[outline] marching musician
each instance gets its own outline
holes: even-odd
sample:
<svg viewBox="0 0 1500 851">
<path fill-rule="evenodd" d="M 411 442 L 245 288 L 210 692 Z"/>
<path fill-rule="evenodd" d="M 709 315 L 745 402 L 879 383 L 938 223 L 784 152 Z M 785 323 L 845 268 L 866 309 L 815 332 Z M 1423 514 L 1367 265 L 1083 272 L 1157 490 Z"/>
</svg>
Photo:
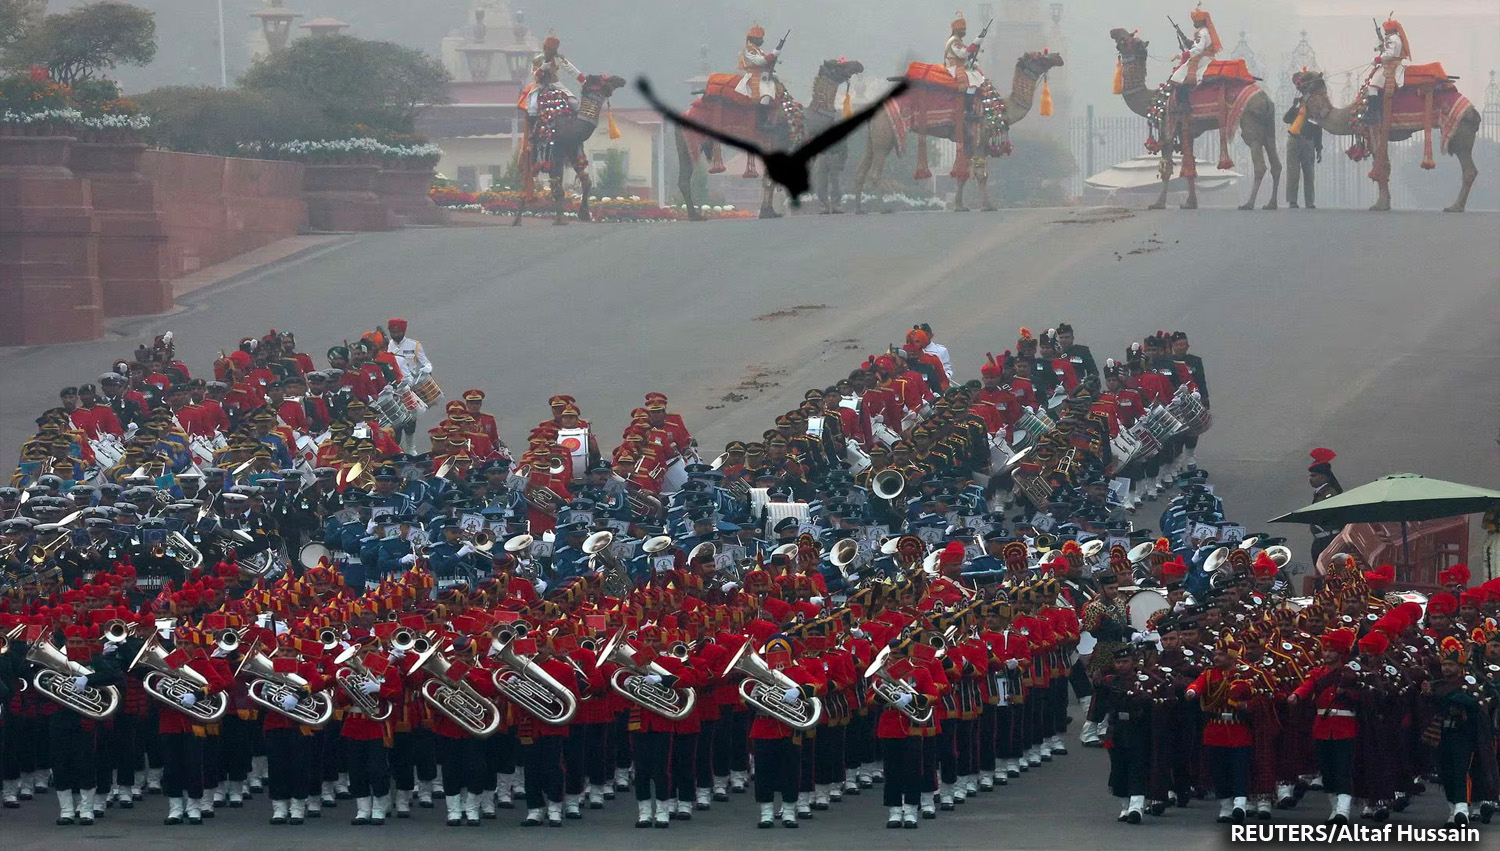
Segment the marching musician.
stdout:
<svg viewBox="0 0 1500 851">
<path fill-rule="evenodd" d="M 1226 634 L 1212 651 L 1212 666 L 1204 670 L 1185 690 L 1187 700 L 1197 700 L 1205 719 L 1202 731 L 1202 744 L 1220 806 L 1217 821 L 1243 823 L 1246 817 L 1252 745 L 1251 731 L 1244 719 L 1243 709 L 1254 694 L 1249 669 L 1240 662 L 1241 646 Z"/>
</svg>

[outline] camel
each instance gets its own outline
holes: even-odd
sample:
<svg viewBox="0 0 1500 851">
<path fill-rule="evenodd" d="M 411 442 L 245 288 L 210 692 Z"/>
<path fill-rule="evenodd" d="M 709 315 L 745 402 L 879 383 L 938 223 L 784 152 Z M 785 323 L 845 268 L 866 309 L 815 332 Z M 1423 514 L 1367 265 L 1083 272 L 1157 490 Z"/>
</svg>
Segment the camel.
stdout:
<svg viewBox="0 0 1500 851">
<path fill-rule="evenodd" d="M 596 130 L 601 109 L 612 93 L 627 83 L 621 76 L 587 75 L 583 81 L 578 109 L 558 115 L 554 120 L 554 132 L 547 169 L 555 211 L 553 225 L 565 225 L 563 173 L 569 164 L 574 168 L 581 185 L 579 221 L 590 222 L 588 203 L 591 186 L 583 146 Z M 522 150 L 517 157 L 523 183 L 520 202 L 511 225 L 518 226 L 535 191 L 535 177 L 543 171 L 542 164 L 535 162 L 536 142 L 532 137 L 530 117 L 525 114 L 523 96 Z M 554 95 L 544 91 L 543 98 Z"/>
<path fill-rule="evenodd" d="M 791 150 L 805 138 L 824 129 L 838 119 L 833 104 L 837 88 L 863 69 L 861 62 L 830 58 L 822 63 L 813 84 L 813 109 L 825 114 L 809 115 L 778 86 L 779 105 L 783 114 L 769 124 L 760 122 L 756 105 L 732 91 L 740 75 L 711 74 L 706 94 L 689 107 L 687 116 L 715 129 L 754 143 L 764 151 Z M 690 221 L 701 220 L 701 214 L 692 197 L 691 180 L 700 156 L 713 156 L 709 174 L 724 172 L 720 144 L 679 126 L 676 131 L 679 166 L 679 187 Z M 780 218 L 772 206 L 775 185 L 763 179 L 760 218 Z M 816 179 L 814 185 L 827 187 L 831 180 L 825 171 L 822 178 Z M 751 158 L 744 177 L 758 176 Z M 794 127 L 793 122 L 806 122 L 806 127 Z M 833 153 L 831 159 L 848 155 Z"/>
<path fill-rule="evenodd" d="M 841 111 L 836 107 L 837 75 L 847 69 L 852 71 L 851 75 L 864 72 L 860 62 L 848 62 L 845 69 L 827 69 L 834 73 L 820 73 L 814 80 L 811 98 L 805 109 L 805 118 L 808 138 L 814 137 L 842 119 Z M 812 164 L 813 187 L 820 204 L 822 214 L 839 214 L 844 211 L 838 206 L 842 195 L 840 178 L 848 159 L 849 145 L 846 138 L 815 159 Z M 826 60 L 825 67 L 837 60 Z"/>
<path fill-rule="evenodd" d="M 962 127 L 952 120 L 952 114 L 962 110 L 962 91 L 952 92 L 954 105 L 945 109 L 934 99 L 947 95 L 947 91 L 928 85 L 899 99 L 902 122 L 922 137 L 928 136 L 961 142 Z M 904 141 L 905 131 L 897 126 L 888 107 L 872 121 L 867 136 L 866 152 L 857 169 L 854 190 L 856 214 L 863 214 L 863 192 L 868 180 L 877 191 L 886 160 Z M 1007 129 L 1024 119 L 1030 111 L 1038 79 L 1047 71 L 1064 64 L 1061 55 L 1044 51 L 1024 53 L 1016 62 L 1010 95 L 1003 100 L 1003 113 Z M 972 177 L 980 186 L 982 211 L 996 210 L 989 196 L 987 158 L 983 154 L 966 156 L 967 151 L 985 151 L 990 145 L 990 134 L 982 122 L 969 122 L 969 127 L 979 127 L 978 138 L 959 151 L 959 159 L 967 162 L 956 161 L 951 175 L 957 179 L 954 211 L 967 212 L 963 199 L 965 186 Z M 919 171 L 925 167 L 925 157 L 920 155 Z M 881 212 L 891 212 L 883 203 Z M 925 145 L 925 139 L 919 139 L 919 145 Z"/>
<path fill-rule="evenodd" d="M 1433 113 L 1433 122 L 1443 127 L 1449 127 L 1443 147 L 1444 152 L 1457 157 L 1461 165 L 1462 183 L 1456 200 L 1444 212 L 1463 212 L 1472 186 L 1478 173 L 1473 156 L 1473 148 L 1481 119 L 1480 114 L 1469 101 L 1454 90 L 1433 92 L 1434 105 L 1440 113 Z M 1378 200 L 1369 209 L 1373 211 L 1390 211 L 1388 142 L 1404 140 L 1421 131 L 1428 135 L 1423 168 L 1432 168 L 1430 133 L 1431 125 L 1421 112 L 1406 112 L 1401 106 L 1408 94 L 1404 85 L 1397 95 L 1397 111 L 1393 114 L 1388 138 L 1379 131 L 1369 134 L 1376 164 L 1371 173 L 1378 186 Z M 1326 132 L 1340 136 L 1354 135 L 1358 132 L 1353 117 L 1353 107 L 1333 108 L 1324 76 L 1321 72 L 1303 72 L 1298 81 L 1298 89 L 1304 96 L 1308 119 L 1314 121 Z M 1425 95 L 1412 92 L 1413 105 L 1419 105 L 1416 99 Z"/>
<path fill-rule="evenodd" d="M 1277 195 L 1282 167 L 1276 147 L 1277 140 L 1275 107 L 1267 93 L 1257 87 L 1244 102 L 1238 123 L 1242 138 L 1250 149 L 1254 171 L 1254 179 L 1249 199 L 1237 209 L 1253 210 L 1269 162 L 1272 184 L 1269 200 L 1262 209 L 1277 210 Z M 1148 209 L 1165 209 L 1171 175 L 1174 146 L 1183 153 L 1182 175 L 1188 179 L 1188 197 L 1180 206 L 1184 209 L 1197 209 L 1196 168 L 1192 154 L 1192 142 L 1200 134 L 1219 127 L 1220 119 L 1217 110 L 1195 109 L 1191 120 L 1185 123 L 1172 110 L 1179 103 L 1174 92 L 1168 94 L 1168 113 L 1163 122 L 1161 195 Z M 1127 105 L 1136 114 L 1149 118 L 1156 98 L 1156 91 L 1146 87 L 1146 66 L 1148 42 L 1121 28 L 1110 30 L 1120 56 L 1122 71 L 1122 95 Z M 1184 135 L 1178 128 L 1185 124 L 1188 137 L 1174 143 L 1174 137 Z M 1207 83 L 1201 81 L 1195 90 L 1208 92 Z M 1222 137 L 1220 150 L 1227 150 L 1228 137 Z M 1213 85 L 1236 86 L 1233 81 Z M 1243 85 L 1233 90 L 1242 91 Z"/>
</svg>

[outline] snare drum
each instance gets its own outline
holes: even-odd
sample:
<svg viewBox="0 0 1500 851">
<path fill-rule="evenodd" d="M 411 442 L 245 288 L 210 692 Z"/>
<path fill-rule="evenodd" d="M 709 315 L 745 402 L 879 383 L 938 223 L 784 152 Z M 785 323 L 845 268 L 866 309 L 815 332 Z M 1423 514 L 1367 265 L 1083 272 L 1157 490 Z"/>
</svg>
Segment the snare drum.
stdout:
<svg viewBox="0 0 1500 851">
<path fill-rule="evenodd" d="M 406 410 L 414 414 L 418 414 L 426 411 L 428 406 L 424 400 L 409 386 L 401 386 L 396 390 L 396 394 Z"/>
<path fill-rule="evenodd" d="M 382 424 L 394 428 L 403 425 L 414 416 L 413 411 L 407 408 L 402 398 L 392 386 L 386 386 L 374 399 L 372 404 Z"/>
<path fill-rule="evenodd" d="M 1200 435 L 1212 425 L 1211 415 L 1201 402 L 1187 386 L 1183 384 L 1177 391 L 1168 407 L 1172 415 L 1181 422 L 1189 435 Z"/>
<path fill-rule="evenodd" d="M 1027 411 L 1019 417 L 1016 425 L 1018 429 L 1026 431 L 1031 437 L 1033 443 L 1037 443 L 1050 431 L 1054 428 L 1055 423 L 1049 415 L 1042 411 Z"/>
<path fill-rule="evenodd" d="M 872 437 L 887 447 L 894 445 L 900 439 L 900 435 L 886 425 L 882 422 L 874 422 L 871 426 Z"/>
<path fill-rule="evenodd" d="M 437 382 L 428 374 L 421 374 L 412 380 L 411 389 L 422 402 L 429 407 L 434 405 L 442 398 L 443 393 Z"/>
</svg>

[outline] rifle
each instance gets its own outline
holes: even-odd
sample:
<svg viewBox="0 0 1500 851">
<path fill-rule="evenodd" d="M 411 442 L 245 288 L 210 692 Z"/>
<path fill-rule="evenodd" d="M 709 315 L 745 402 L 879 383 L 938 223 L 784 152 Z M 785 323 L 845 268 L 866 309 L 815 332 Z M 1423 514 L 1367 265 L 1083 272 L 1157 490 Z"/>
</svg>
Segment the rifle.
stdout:
<svg viewBox="0 0 1500 851">
<path fill-rule="evenodd" d="M 967 68 L 976 68 L 978 56 L 982 48 L 982 44 L 993 21 L 993 17 L 985 26 L 977 38 L 975 44 L 981 46 L 967 58 Z"/>
<path fill-rule="evenodd" d="M 1180 50 L 1189 50 L 1192 44 L 1192 40 L 1188 38 L 1180 27 L 1170 16 L 1167 16 L 1176 33 Z"/>
<path fill-rule="evenodd" d="M 779 56 L 790 34 L 791 30 L 790 27 L 788 30 L 779 41 L 774 52 Z"/>
</svg>

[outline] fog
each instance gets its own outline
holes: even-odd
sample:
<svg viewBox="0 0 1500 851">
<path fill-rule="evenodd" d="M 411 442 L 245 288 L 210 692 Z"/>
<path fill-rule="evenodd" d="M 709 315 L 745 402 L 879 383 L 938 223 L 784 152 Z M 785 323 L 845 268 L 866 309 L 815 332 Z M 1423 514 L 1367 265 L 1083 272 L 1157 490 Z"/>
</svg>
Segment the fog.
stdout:
<svg viewBox="0 0 1500 851">
<path fill-rule="evenodd" d="M 680 102 L 689 97 L 681 81 L 700 72 L 700 46 L 706 45 L 713 70 L 732 70 L 744 33 L 754 20 L 766 27 L 770 45 L 791 29 L 780 71 L 796 95 L 803 98 L 818 62 L 838 55 L 863 61 L 874 80 L 898 72 L 909 58 L 937 61 L 956 7 L 967 13 L 972 38 L 984 24 L 984 7 L 997 19 L 981 63 L 991 76 L 1007 84 L 1016 46 L 1062 51 L 1068 64 L 1052 78 L 1054 96 L 1077 113 L 1090 104 L 1102 115 L 1126 114 L 1110 89 L 1116 56 L 1106 32 L 1113 27 L 1137 28 L 1151 43 L 1151 80 L 1164 79 L 1175 43 L 1167 14 L 1186 28 L 1192 3 L 1187 0 L 1060 0 L 995 0 L 987 4 L 940 0 L 759 0 L 753 3 L 706 0 L 512 0 L 538 39 L 552 28 L 562 39 L 564 52 L 583 69 L 631 76 L 647 74 Z M 1292 69 L 1287 59 L 1305 28 L 1319 67 L 1332 73 L 1336 100 L 1345 70 L 1361 76 L 1371 56 L 1374 38 L 1371 16 L 1383 16 L 1390 8 L 1345 0 L 1223 0 L 1208 3 L 1227 54 L 1234 52 L 1242 31 L 1273 96 Z M 1459 87 L 1481 106 L 1489 71 L 1500 59 L 1500 4 L 1492 0 L 1408 0 L 1398 8 L 1419 62 L 1438 60 L 1463 79 Z M 349 23 L 352 36 L 391 40 L 436 53 L 440 39 L 468 27 L 474 0 L 285 0 L 284 5 L 303 16 L 298 23 L 327 15 Z M 216 0 L 135 0 L 158 14 L 159 59 L 146 69 L 119 69 L 118 76 L 132 91 L 165 84 L 218 84 L 219 76 Z M 248 15 L 263 5 L 243 0 L 223 0 L 230 80 L 248 65 L 259 24 Z M 1036 22 L 1026 34 L 1008 23 L 1019 18 Z M 492 12 L 491 28 L 507 26 Z M 53 10 L 77 4 L 53 0 Z M 1003 44 L 1011 46 L 1011 56 L 997 52 Z M 1058 24 L 1051 21 L 1054 7 L 1061 11 Z"/>
</svg>

